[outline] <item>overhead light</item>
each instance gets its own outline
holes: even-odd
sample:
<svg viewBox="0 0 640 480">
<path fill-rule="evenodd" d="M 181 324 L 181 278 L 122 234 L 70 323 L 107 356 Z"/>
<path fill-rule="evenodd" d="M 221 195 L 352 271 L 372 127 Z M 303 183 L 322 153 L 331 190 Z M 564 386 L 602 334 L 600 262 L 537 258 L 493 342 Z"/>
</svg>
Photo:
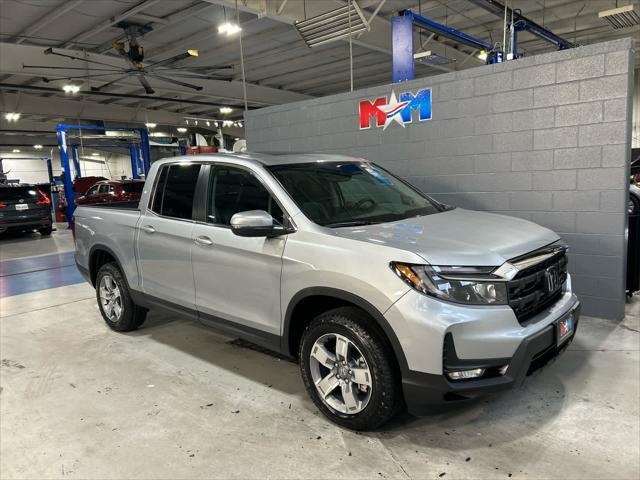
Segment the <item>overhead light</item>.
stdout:
<svg viewBox="0 0 640 480">
<path fill-rule="evenodd" d="M 183 133 L 187 132 L 187 128 L 183 127 L 178 127 L 177 130 L 178 132 Z"/>
<path fill-rule="evenodd" d="M 602 18 L 609 22 L 614 29 L 618 29 L 630 27 L 633 27 L 640 24 L 640 15 L 634 9 L 634 4 L 624 6 L 608 10 L 598 12 L 599 18 Z"/>
<path fill-rule="evenodd" d="M 238 24 L 226 21 L 218 26 L 218 33 L 221 34 L 225 34 L 228 36 L 232 35 L 241 31 L 242 29 Z"/>
<path fill-rule="evenodd" d="M 80 91 L 80 87 L 78 85 L 68 84 L 67 84 L 62 87 L 62 88 L 65 93 L 70 94 L 75 94 L 79 92 Z"/>
<path fill-rule="evenodd" d="M 21 114 L 15 112 L 5 113 L 5 119 L 10 122 L 12 121 L 16 121 L 20 118 Z"/>
<path fill-rule="evenodd" d="M 167 133 L 163 132 L 152 132 L 148 135 L 151 137 L 170 137 L 171 135 Z"/>
<path fill-rule="evenodd" d="M 156 127 L 157 125 L 156 123 L 149 122 L 145 123 L 146 124 L 144 125 L 148 128 L 152 129 Z"/>
<path fill-rule="evenodd" d="M 187 54 L 191 56 L 196 57 L 200 54 L 199 53 L 197 49 L 189 49 L 188 51 L 187 49 Z"/>
<path fill-rule="evenodd" d="M 33 149 L 40 150 L 44 147 L 40 144 L 36 144 L 33 147 L 35 148 Z"/>
<path fill-rule="evenodd" d="M 19 153 L 22 151 L 19 149 L 13 149 L 12 152 L 15 153 Z"/>
<path fill-rule="evenodd" d="M 235 141 L 239 141 L 241 139 L 239 137 L 235 137 L 234 139 Z"/>
<path fill-rule="evenodd" d="M 197 127 L 198 124 L 198 120 L 195 120 L 194 122 Z"/>
<path fill-rule="evenodd" d="M 483 61 L 486 61 L 488 57 L 488 55 L 486 51 L 482 50 L 477 56 L 477 58 Z"/>
<path fill-rule="evenodd" d="M 209 128 L 210 124 L 210 121 L 206 121 L 206 124 Z"/>
<path fill-rule="evenodd" d="M 226 107 L 220 107 L 219 111 L 223 114 L 228 114 L 232 113 L 233 109 L 225 106 Z"/>
<path fill-rule="evenodd" d="M 230 120 L 225 120 L 224 119 L 223 124 L 224 127 L 231 126 L 235 123 L 234 122 Z"/>
<path fill-rule="evenodd" d="M 93 156 L 97 156 L 100 154 L 96 152 L 92 152 L 91 155 Z"/>
<path fill-rule="evenodd" d="M 238 122 L 238 127 L 242 128 L 243 127 L 243 123 L 242 122 Z"/>
</svg>

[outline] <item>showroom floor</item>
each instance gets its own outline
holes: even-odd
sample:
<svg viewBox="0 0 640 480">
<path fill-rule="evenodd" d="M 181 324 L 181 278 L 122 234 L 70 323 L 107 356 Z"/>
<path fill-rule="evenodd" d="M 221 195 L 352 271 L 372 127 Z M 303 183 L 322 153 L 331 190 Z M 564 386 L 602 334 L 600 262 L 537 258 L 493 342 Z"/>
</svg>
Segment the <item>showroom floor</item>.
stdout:
<svg viewBox="0 0 640 480">
<path fill-rule="evenodd" d="M 577 339 L 564 356 L 520 389 L 417 419 L 405 416 L 375 433 L 357 434 L 332 425 L 320 415 L 307 397 L 295 363 L 247 348 L 194 323 L 170 315 L 153 313 L 141 330 L 128 334 L 113 333 L 100 318 L 92 289 L 74 272 L 71 234 L 62 227 L 50 239 L 13 237 L 0 240 L 1 387 L 0 476 L 4 478 L 309 478 L 316 477 L 363 478 L 637 478 L 640 473 L 639 459 L 632 454 L 639 449 L 640 297 L 629 304 L 627 319 L 619 323 L 583 317 Z"/>
</svg>

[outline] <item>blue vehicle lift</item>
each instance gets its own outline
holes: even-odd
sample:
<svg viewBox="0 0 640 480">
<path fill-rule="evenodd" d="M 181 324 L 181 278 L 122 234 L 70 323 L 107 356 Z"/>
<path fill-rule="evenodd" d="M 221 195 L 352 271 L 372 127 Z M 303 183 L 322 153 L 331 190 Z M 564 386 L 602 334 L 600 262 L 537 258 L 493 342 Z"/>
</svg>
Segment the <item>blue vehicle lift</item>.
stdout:
<svg viewBox="0 0 640 480">
<path fill-rule="evenodd" d="M 71 144 L 72 159 L 74 166 L 74 171 L 78 176 L 82 176 L 80 166 L 79 159 L 77 151 L 78 147 L 95 148 L 115 148 L 128 149 L 131 157 L 132 175 L 132 179 L 140 179 L 143 171 L 143 168 L 140 163 L 140 158 L 142 158 L 140 145 L 138 143 L 120 144 L 90 144 L 84 143 L 82 144 L 76 143 Z"/>
<path fill-rule="evenodd" d="M 58 124 L 56 129 L 62 167 L 65 173 L 64 178 L 64 184 L 66 204 L 66 216 L 69 227 L 71 227 L 73 215 L 76 206 L 75 204 L 73 188 L 73 179 L 71 172 L 69 157 L 69 151 L 67 143 L 68 132 L 76 130 L 81 131 L 86 130 L 96 132 L 107 131 L 130 132 L 139 134 L 139 142 L 129 142 L 128 144 L 118 145 L 109 144 L 105 145 L 94 145 L 100 148 L 116 146 L 120 148 L 124 148 L 129 147 L 132 159 L 132 172 L 134 178 L 139 178 L 139 159 L 142 158 L 142 168 L 146 177 L 150 167 L 150 149 L 148 132 L 146 128 L 126 127 L 108 127 L 93 125 L 72 125 Z M 78 144 L 73 143 L 71 147 L 72 159 L 76 175 L 81 177 L 80 165 L 77 154 L 77 148 Z"/>
<path fill-rule="evenodd" d="M 418 27 L 471 48 L 487 52 L 486 64 L 503 62 L 507 52 L 496 50 L 493 45 L 451 27 L 446 26 L 408 10 L 401 10 L 397 16 L 391 18 L 392 32 L 392 83 L 414 80 L 414 26 Z M 517 31 L 527 31 L 555 45 L 560 49 L 574 48 L 576 45 L 556 35 L 552 32 L 527 18 L 517 11 L 507 8 L 507 18 L 513 19 L 509 26 L 511 33 L 511 53 L 513 59 L 521 57 L 517 52 Z M 471 2 L 499 16 L 503 15 L 505 11 L 505 6 L 495 0 L 468 0 Z"/>
</svg>

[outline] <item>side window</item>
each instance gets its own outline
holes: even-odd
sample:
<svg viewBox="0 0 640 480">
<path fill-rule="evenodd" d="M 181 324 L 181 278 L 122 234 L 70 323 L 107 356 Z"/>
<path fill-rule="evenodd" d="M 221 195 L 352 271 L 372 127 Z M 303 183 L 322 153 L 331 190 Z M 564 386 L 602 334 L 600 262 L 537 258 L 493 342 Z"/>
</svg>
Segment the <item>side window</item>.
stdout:
<svg viewBox="0 0 640 480">
<path fill-rule="evenodd" d="M 88 195 L 93 195 L 97 193 L 99 186 L 93 186 L 87 191 L 85 195 L 90 196 Z"/>
<path fill-rule="evenodd" d="M 158 176 L 156 182 L 155 188 L 153 192 L 153 202 L 151 206 L 151 210 L 157 214 L 161 214 L 162 204 L 163 197 L 167 174 L 170 166 L 163 166 Z"/>
<path fill-rule="evenodd" d="M 157 184 L 152 207 L 153 211 L 161 215 L 171 217 L 183 219 L 191 219 L 196 185 L 201 165 L 199 164 L 175 164 L 164 167 L 161 173 Z"/>
<path fill-rule="evenodd" d="M 109 188 L 108 193 L 112 193 L 115 192 L 115 187 L 113 185 L 109 185 Z"/>
<path fill-rule="evenodd" d="M 101 186 L 100 184 L 99 192 L 100 194 L 104 194 L 109 193 L 109 187 L 111 187 L 107 184 L 102 184 Z"/>
<path fill-rule="evenodd" d="M 209 193 L 209 205 L 207 215 L 207 222 L 222 225 L 230 225 L 231 218 L 235 213 L 253 210 L 263 210 L 269 213 L 278 223 L 283 223 L 283 212 L 266 188 L 262 184 L 254 175 L 243 169 L 232 167 L 216 167 L 213 171 L 210 182 Z"/>
</svg>

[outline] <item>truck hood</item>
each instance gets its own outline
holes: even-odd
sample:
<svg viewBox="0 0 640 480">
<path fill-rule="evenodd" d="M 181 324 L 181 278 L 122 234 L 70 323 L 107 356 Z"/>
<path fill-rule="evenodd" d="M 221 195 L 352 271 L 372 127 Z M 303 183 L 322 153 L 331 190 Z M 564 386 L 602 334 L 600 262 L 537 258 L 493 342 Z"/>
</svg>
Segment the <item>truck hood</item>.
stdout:
<svg viewBox="0 0 640 480">
<path fill-rule="evenodd" d="M 414 252 L 433 265 L 498 266 L 510 259 L 530 252 L 558 240 L 558 235 L 552 231 L 529 221 L 513 217 L 457 208 L 449 211 L 392 222 L 365 226 L 337 228 L 333 231 L 340 236 Z"/>
</svg>

